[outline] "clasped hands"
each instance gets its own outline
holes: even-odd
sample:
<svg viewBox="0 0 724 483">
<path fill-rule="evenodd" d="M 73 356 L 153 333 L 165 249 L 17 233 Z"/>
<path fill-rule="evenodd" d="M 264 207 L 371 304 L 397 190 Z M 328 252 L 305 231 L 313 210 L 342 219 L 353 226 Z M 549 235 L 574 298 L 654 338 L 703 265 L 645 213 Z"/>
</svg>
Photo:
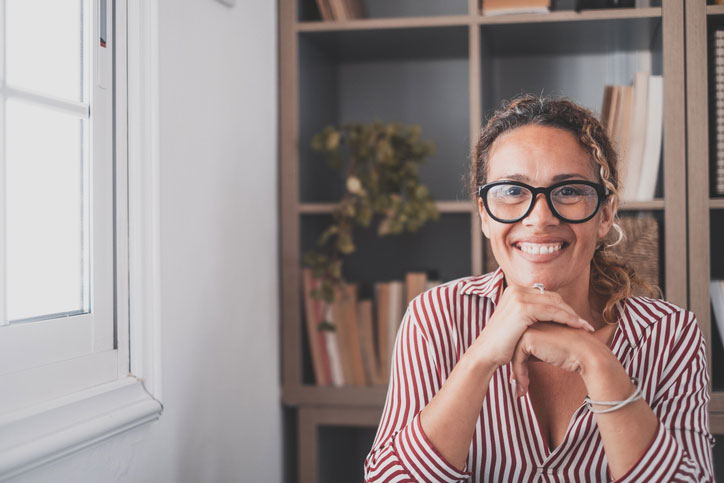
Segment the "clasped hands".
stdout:
<svg viewBox="0 0 724 483">
<path fill-rule="evenodd" d="M 499 367 L 512 361 L 512 381 L 516 387 L 516 395 L 520 397 L 526 394 L 529 385 L 528 362 L 534 358 L 572 372 L 582 373 L 584 361 L 589 354 L 601 351 L 591 351 L 595 347 L 600 348 L 601 342 L 593 336 L 595 329 L 590 323 L 579 317 L 573 308 L 556 292 L 539 290 L 535 288 L 509 286 L 504 290 L 497 307 L 484 329 L 471 347 L 489 367 Z"/>
</svg>

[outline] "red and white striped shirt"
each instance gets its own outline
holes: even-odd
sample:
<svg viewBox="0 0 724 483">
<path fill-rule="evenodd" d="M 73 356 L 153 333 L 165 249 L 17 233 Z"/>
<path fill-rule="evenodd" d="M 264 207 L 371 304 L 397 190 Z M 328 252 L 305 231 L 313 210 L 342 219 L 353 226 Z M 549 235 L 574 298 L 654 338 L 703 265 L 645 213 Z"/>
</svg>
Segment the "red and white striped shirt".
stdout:
<svg viewBox="0 0 724 483">
<path fill-rule="evenodd" d="M 365 482 L 506 482 L 611 481 L 606 456 L 594 416 L 583 403 L 574 413 L 563 442 L 551 452 L 539 428 L 529 396 L 516 398 L 509 380 L 510 364 L 500 367 L 492 377 L 475 429 L 464 471 L 459 471 L 442 457 L 423 432 L 418 415 L 441 387 L 463 354 L 484 328 L 503 292 L 503 272 L 499 269 L 487 275 L 461 278 L 430 289 L 411 301 L 403 318 L 395 345 L 390 384 L 382 417 L 372 449 L 365 461 Z M 637 378 L 646 400 L 660 421 L 655 439 L 636 464 L 618 480 L 628 482 L 713 481 L 711 446 L 713 442 L 708 423 L 708 379 L 703 341 L 694 314 L 664 301 L 632 296 L 618 303 L 620 319 L 613 337 L 612 351 L 632 378 Z"/>
</svg>

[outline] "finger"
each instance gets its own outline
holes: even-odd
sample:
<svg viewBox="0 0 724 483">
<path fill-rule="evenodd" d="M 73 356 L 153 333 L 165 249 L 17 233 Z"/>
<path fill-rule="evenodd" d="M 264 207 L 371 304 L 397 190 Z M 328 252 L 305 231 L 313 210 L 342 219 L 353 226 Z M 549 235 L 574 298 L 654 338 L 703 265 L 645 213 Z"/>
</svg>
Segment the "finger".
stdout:
<svg viewBox="0 0 724 483">
<path fill-rule="evenodd" d="M 557 323 L 574 328 L 586 330 L 593 333 L 596 330 L 588 322 L 567 310 L 559 306 L 539 303 L 527 304 L 527 308 L 532 311 L 532 318 L 536 321 L 548 321 Z"/>
<path fill-rule="evenodd" d="M 557 306 L 566 310 L 576 317 L 579 317 L 577 313 L 570 305 L 566 303 L 560 295 L 556 292 L 552 291 L 548 291 L 541 293 L 536 289 L 531 289 L 534 297 L 532 300 L 536 301 L 540 303 L 546 303 L 552 305 Z"/>
<path fill-rule="evenodd" d="M 523 396 L 527 391 L 529 385 L 528 362 L 530 355 L 525 349 L 525 343 L 522 337 L 515 349 L 513 357 L 511 361 L 512 377 L 515 382 L 514 391 L 517 397 Z"/>
</svg>

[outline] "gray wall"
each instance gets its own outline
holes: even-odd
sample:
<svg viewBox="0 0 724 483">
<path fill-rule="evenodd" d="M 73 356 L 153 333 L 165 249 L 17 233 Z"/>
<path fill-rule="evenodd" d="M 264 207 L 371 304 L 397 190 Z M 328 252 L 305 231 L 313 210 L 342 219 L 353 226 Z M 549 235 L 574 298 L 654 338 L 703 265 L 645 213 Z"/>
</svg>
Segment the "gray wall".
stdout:
<svg viewBox="0 0 724 483">
<path fill-rule="evenodd" d="M 161 243 L 163 360 L 162 364 L 164 413 L 159 420 L 19 477 L 16 481 L 49 481 L 200 482 L 231 481 L 270 482 L 281 481 L 281 425 L 278 341 L 277 162 L 277 13 L 275 0 L 238 0 L 235 8 L 228 8 L 213 0 L 159 0 L 161 203 Z"/>
</svg>

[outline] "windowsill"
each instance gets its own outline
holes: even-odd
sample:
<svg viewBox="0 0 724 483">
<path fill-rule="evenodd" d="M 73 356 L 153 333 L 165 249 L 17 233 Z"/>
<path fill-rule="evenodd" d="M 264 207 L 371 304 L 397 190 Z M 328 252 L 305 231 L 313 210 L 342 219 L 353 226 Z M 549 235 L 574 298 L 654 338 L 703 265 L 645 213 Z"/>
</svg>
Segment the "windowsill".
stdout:
<svg viewBox="0 0 724 483">
<path fill-rule="evenodd" d="M 124 379 L 102 385 L 44 404 L 0 416 L 0 481 L 7 479 L 82 449 L 145 423 L 158 419 L 163 409 L 162 404 L 150 395 L 139 380 L 131 376 Z"/>
</svg>

